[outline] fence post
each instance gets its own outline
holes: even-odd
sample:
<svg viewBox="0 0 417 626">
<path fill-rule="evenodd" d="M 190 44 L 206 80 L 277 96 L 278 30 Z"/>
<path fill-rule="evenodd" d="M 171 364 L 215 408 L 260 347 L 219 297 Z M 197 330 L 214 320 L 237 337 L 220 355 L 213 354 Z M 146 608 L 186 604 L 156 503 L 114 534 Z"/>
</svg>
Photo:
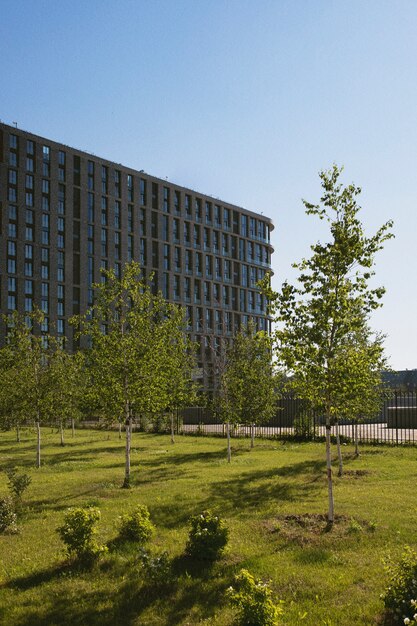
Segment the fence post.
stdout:
<svg viewBox="0 0 417 626">
<path fill-rule="evenodd" d="M 399 392 L 395 391 L 395 417 L 396 437 L 396 444 L 398 447 L 398 393 Z"/>
</svg>

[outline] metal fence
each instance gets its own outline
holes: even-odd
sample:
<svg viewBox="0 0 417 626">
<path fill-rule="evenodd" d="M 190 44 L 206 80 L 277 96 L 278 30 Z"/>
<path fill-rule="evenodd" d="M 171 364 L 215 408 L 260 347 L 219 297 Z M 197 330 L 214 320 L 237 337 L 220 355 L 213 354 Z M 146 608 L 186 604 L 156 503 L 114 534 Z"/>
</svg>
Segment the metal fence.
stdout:
<svg viewBox="0 0 417 626">
<path fill-rule="evenodd" d="M 344 441 L 354 441 L 356 428 L 358 441 L 362 443 L 399 445 L 417 445 L 417 391 L 392 391 L 382 405 L 379 413 L 369 418 L 353 420 L 346 419 L 339 421 L 339 432 Z M 277 411 L 274 417 L 260 425 L 255 426 L 255 437 L 283 439 L 319 440 L 325 437 L 324 416 L 312 411 L 304 400 L 291 396 L 283 396 L 277 404 Z M 226 436 L 226 428 L 219 417 L 210 409 L 199 407 L 185 409 L 178 413 L 177 424 L 177 432 L 185 434 Z M 250 437 L 252 427 L 239 425 L 232 428 L 231 433 L 232 437 Z"/>
</svg>

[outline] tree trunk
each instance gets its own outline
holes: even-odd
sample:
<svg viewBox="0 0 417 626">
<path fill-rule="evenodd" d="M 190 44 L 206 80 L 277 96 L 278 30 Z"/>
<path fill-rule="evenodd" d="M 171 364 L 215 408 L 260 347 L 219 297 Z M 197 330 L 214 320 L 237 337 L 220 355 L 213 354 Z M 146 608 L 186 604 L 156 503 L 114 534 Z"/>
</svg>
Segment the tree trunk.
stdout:
<svg viewBox="0 0 417 626">
<path fill-rule="evenodd" d="M 255 425 L 253 422 L 251 425 L 251 449 L 255 448 L 254 447 L 255 433 Z"/>
<path fill-rule="evenodd" d="M 16 426 L 16 440 L 19 444 L 21 440 L 20 435 L 20 427 L 18 423 Z"/>
<path fill-rule="evenodd" d="M 359 452 L 358 430 L 358 424 L 356 420 L 355 425 L 355 430 L 354 428 L 355 435 L 354 439 L 355 443 L 355 456 L 358 457 L 359 457 L 360 453 Z"/>
<path fill-rule="evenodd" d="M 60 422 L 60 445 L 63 446 L 65 445 L 64 438 L 64 424 L 62 419 Z"/>
<path fill-rule="evenodd" d="M 40 469 L 41 463 L 41 433 L 39 417 L 38 415 L 38 420 L 36 421 L 37 439 L 37 446 L 36 467 Z"/>
<path fill-rule="evenodd" d="M 125 427 L 126 436 L 125 459 L 125 476 L 123 486 L 123 488 L 130 488 L 130 463 L 131 441 L 131 420 L 129 408 L 129 404 L 127 401 L 126 406 L 125 414 L 126 418 Z"/>
<path fill-rule="evenodd" d="M 226 425 L 227 439 L 227 460 L 229 464 L 231 461 L 231 447 L 230 428 L 230 424 L 228 421 Z"/>
<path fill-rule="evenodd" d="M 171 426 L 171 443 L 174 444 L 175 442 L 174 433 L 175 435 L 174 422 L 174 414 L 172 411 L 170 416 Z"/>
<path fill-rule="evenodd" d="M 343 474 L 343 461 L 342 457 L 340 439 L 339 427 L 339 423 L 337 420 L 336 425 L 336 440 L 337 444 L 338 464 L 339 464 L 338 475 L 340 478 Z"/>
<path fill-rule="evenodd" d="M 119 422 L 119 438 L 121 441 L 122 437 L 122 425 L 120 420 Z"/>
<path fill-rule="evenodd" d="M 326 417 L 326 463 L 327 471 L 328 493 L 328 526 L 331 527 L 334 522 L 334 509 L 333 488 L 332 477 L 331 454 L 331 430 L 330 417 L 328 414 Z"/>
<path fill-rule="evenodd" d="M 73 417 L 71 419 L 71 424 L 72 436 L 74 439 L 75 435 L 75 421 Z"/>
</svg>

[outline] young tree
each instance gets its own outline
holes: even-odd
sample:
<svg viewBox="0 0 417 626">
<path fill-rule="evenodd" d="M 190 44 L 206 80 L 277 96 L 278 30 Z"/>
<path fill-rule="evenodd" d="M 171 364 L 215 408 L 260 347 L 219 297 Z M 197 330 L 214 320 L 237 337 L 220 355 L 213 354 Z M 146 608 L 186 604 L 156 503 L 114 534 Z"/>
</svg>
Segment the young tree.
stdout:
<svg viewBox="0 0 417 626">
<path fill-rule="evenodd" d="M 251 447 L 254 447 L 254 425 L 259 424 L 273 416 L 276 410 L 276 403 L 275 384 L 272 367 L 271 339 L 264 331 L 257 332 L 254 324 L 250 323 L 247 327 L 240 330 L 236 335 L 228 355 L 226 367 L 221 380 L 224 402 L 223 410 L 229 421 L 251 426 Z"/>
<path fill-rule="evenodd" d="M 161 380 L 164 384 L 163 396 L 166 402 L 165 411 L 169 413 L 170 418 L 171 442 L 175 444 L 174 412 L 182 408 L 195 405 L 197 401 L 197 385 L 192 379 L 192 371 L 196 367 L 195 346 L 184 332 L 186 323 L 183 310 L 178 307 L 171 310 L 171 315 L 162 320 L 159 334 L 157 350 L 160 361 L 163 365 L 163 370 L 161 374 Z"/>
<path fill-rule="evenodd" d="M 340 419 L 348 419 L 354 422 L 354 432 L 355 454 L 359 457 L 358 442 L 358 422 L 366 418 L 371 418 L 378 414 L 386 394 L 381 379 L 381 371 L 388 369 L 388 365 L 384 352 L 383 342 L 384 336 L 372 333 L 365 323 L 362 331 L 348 336 L 345 343 L 341 347 L 338 357 L 337 371 L 339 372 L 339 401 L 338 416 L 336 423 L 337 442 L 339 465 L 339 476 L 343 475 L 343 467 L 338 426 Z"/>
<path fill-rule="evenodd" d="M 384 288 L 373 288 L 369 285 L 376 252 L 382 248 L 385 241 L 391 237 L 392 221 L 386 222 L 373 236 L 367 237 L 358 216 L 360 208 L 356 200 L 361 190 L 353 184 L 343 187 L 339 180 L 341 169 L 334 165 L 332 169 L 319 173 L 323 190 L 320 206 L 304 201 L 306 213 L 328 222 L 330 231 L 330 242 L 323 244 L 319 242 L 311 246 L 313 256 L 293 265 L 299 271 L 298 284 L 294 286 L 285 281 L 280 291 L 275 294 L 269 287 L 266 279 L 262 285 L 270 300 L 271 312 L 278 326 L 275 332 L 276 357 L 281 364 L 293 373 L 298 390 L 314 407 L 324 413 L 326 426 L 326 458 L 328 485 L 328 521 L 331 526 L 334 520 L 334 510 L 331 453 L 331 423 L 340 411 L 339 394 L 343 351 L 348 337 L 356 333 L 361 334 L 371 312 L 380 306 Z"/>
<path fill-rule="evenodd" d="M 44 318 L 43 313 L 36 309 L 24 317 L 16 313 L 6 318 L 7 328 L 7 344 L 4 349 L 8 363 L 7 379 L 9 384 L 9 391 L 13 400 L 13 411 L 19 421 L 24 417 L 35 422 L 37 434 L 37 446 L 36 465 L 39 469 L 41 462 L 41 424 L 49 419 L 51 415 L 51 378 L 50 361 L 54 346 L 53 338 L 48 335 L 38 334 Z"/>
<path fill-rule="evenodd" d="M 64 427 L 66 422 L 70 421 L 72 429 L 72 436 L 74 436 L 74 423 L 81 413 L 81 404 L 83 396 L 85 392 L 85 383 L 86 373 L 83 365 L 84 361 L 83 354 L 79 352 L 72 354 L 65 351 L 62 341 L 56 341 L 55 349 L 51 352 L 50 359 L 50 409 L 52 414 L 58 425 L 60 433 L 61 445 L 64 446 Z"/>
<path fill-rule="evenodd" d="M 162 412 L 168 404 L 167 395 L 169 388 L 165 363 L 167 337 L 166 326 L 175 319 L 179 328 L 180 324 L 176 306 L 168 304 L 160 295 L 153 295 L 148 284 L 142 279 L 140 267 L 136 262 L 125 264 L 122 278 L 117 278 L 113 270 L 103 272 L 104 282 L 95 286 L 95 303 L 86 315 L 74 318 L 73 323 L 79 326 L 81 333 L 91 338 L 91 347 L 86 356 L 90 374 L 91 394 L 104 415 L 115 418 L 124 415 L 126 437 L 125 448 L 125 474 L 123 487 L 130 488 L 130 458 L 132 419 L 133 414 L 156 414 Z M 179 350 L 184 346 L 176 344 Z"/>
</svg>

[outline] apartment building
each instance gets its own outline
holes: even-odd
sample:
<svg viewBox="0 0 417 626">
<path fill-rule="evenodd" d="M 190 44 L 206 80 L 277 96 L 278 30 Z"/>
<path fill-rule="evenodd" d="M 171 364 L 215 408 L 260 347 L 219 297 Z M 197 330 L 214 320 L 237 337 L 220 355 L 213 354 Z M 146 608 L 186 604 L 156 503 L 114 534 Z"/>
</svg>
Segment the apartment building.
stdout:
<svg viewBox="0 0 417 626">
<path fill-rule="evenodd" d="M 139 262 L 146 276 L 153 274 L 152 289 L 161 291 L 165 298 L 186 308 L 189 332 L 198 344 L 199 377 L 203 377 L 204 387 L 210 388 L 213 381 L 212 361 L 215 350 L 252 317 L 259 329 L 270 330 L 265 300 L 255 285 L 271 268 L 270 234 L 273 226 L 269 218 L 150 175 L 4 124 L 0 124 L 0 312 L 4 314 L 16 310 L 22 313 L 30 311 L 36 303 L 46 315 L 42 330 L 66 337 L 69 349 L 75 350 L 78 345 L 68 321 L 72 315 L 84 312 L 93 303 L 93 284 L 101 281 L 101 268 L 114 268 L 117 275 L 121 274 L 124 263 L 133 259 Z M 3 322 L 0 331 L 4 337 Z"/>
</svg>

